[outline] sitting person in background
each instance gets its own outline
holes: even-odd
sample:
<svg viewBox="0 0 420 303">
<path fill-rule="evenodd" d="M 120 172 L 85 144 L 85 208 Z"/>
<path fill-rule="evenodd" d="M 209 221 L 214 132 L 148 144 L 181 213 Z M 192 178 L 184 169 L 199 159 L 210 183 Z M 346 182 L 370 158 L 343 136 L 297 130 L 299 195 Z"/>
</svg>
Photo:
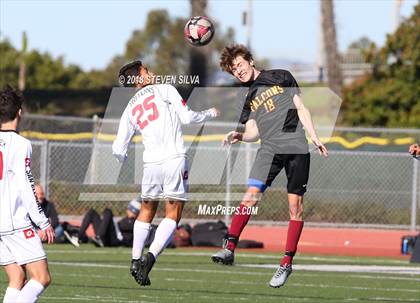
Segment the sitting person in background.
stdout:
<svg viewBox="0 0 420 303">
<path fill-rule="evenodd" d="M 35 187 L 35 192 L 38 202 L 40 205 L 45 215 L 49 220 L 51 225 L 53 228 L 55 232 L 56 238 L 56 243 L 63 243 L 64 241 L 64 231 L 63 227 L 59 222 L 58 214 L 54 205 L 54 204 L 49 201 L 45 198 L 45 194 L 43 188 L 40 184 L 36 184 Z"/>
<path fill-rule="evenodd" d="M 111 210 L 107 207 L 102 214 L 102 219 L 99 215 L 96 210 L 91 208 L 85 215 L 82 221 L 78 235 L 72 237 L 71 242 L 74 245 L 78 247 L 80 242 L 85 242 L 88 238 L 98 247 L 113 246 L 132 246 L 133 240 L 133 227 L 140 210 L 140 203 L 133 199 L 128 205 L 126 211 L 126 216 L 117 222 L 116 221 Z M 95 237 L 90 238 L 87 237 L 86 232 L 90 224 L 92 224 L 95 233 Z"/>
<path fill-rule="evenodd" d="M 409 153 L 414 157 L 416 158 L 420 156 L 420 148 L 418 144 L 412 144 L 409 148 Z"/>
</svg>

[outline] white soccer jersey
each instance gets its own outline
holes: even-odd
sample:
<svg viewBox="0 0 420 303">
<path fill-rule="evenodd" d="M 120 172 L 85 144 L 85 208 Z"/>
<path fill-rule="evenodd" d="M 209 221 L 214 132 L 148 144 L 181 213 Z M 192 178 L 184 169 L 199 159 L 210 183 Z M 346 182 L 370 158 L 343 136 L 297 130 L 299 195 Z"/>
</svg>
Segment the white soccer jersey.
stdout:
<svg viewBox="0 0 420 303">
<path fill-rule="evenodd" d="M 136 131 L 140 132 L 143 138 L 143 142 L 145 149 L 143 155 L 143 161 L 146 163 L 158 162 L 178 156 L 184 156 L 186 152 L 182 136 L 181 124 L 200 123 L 211 119 L 217 115 L 212 109 L 199 112 L 195 112 L 190 110 L 176 89 L 172 85 L 164 84 L 148 85 L 137 92 L 130 100 L 121 118 L 118 131 L 117 137 L 113 144 L 113 154 L 121 161 L 126 158 L 128 146 L 132 137 Z"/>
<path fill-rule="evenodd" d="M 30 166 L 32 149 L 30 141 L 13 131 L 0 131 L 0 235 L 5 235 L 14 233 L 14 232 L 28 228 L 32 226 L 32 222 L 41 229 L 47 228 L 50 224 L 36 200 L 34 184 L 34 180 L 31 173 Z"/>
</svg>

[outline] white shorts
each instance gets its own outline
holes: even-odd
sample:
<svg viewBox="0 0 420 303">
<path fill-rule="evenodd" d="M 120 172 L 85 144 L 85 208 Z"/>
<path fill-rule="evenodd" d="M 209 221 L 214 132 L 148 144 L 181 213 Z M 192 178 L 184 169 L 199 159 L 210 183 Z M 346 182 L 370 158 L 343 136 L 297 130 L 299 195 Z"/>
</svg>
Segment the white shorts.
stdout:
<svg viewBox="0 0 420 303">
<path fill-rule="evenodd" d="M 22 265 L 41 260 L 46 258 L 46 254 L 43 248 L 42 243 L 36 231 L 32 228 L 26 228 L 28 229 L 20 230 L 10 235 L 0 236 L 0 265 L 2 266 L 14 263 L 17 263 L 18 265 Z"/>
<path fill-rule="evenodd" d="M 188 165 L 185 157 L 178 157 L 158 163 L 145 163 L 144 167 L 142 183 L 142 192 L 141 197 L 148 200 L 169 199 L 185 201 L 187 200 L 188 185 Z"/>
</svg>

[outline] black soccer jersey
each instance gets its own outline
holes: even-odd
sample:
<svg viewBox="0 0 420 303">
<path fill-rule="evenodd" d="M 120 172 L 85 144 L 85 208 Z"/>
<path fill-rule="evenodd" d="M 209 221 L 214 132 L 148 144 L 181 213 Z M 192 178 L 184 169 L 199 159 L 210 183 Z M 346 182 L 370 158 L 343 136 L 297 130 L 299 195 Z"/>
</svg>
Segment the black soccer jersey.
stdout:
<svg viewBox="0 0 420 303">
<path fill-rule="evenodd" d="M 259 131 L 262 148 L 266 147 L 277 153 L 304 153 L 308 152 L 308 146 L 304 131 L 298 117 L 297 110 L 293 102 L 294 95 L 300 94 L 300 90 L 296 81 L 288 70 L 274 70 L 262 71 L 258 76 L 250 85 L 244 106 L 240 118 L 240 122 L 244 124 L 251 119 L 255 119 Z"/>
</svg>

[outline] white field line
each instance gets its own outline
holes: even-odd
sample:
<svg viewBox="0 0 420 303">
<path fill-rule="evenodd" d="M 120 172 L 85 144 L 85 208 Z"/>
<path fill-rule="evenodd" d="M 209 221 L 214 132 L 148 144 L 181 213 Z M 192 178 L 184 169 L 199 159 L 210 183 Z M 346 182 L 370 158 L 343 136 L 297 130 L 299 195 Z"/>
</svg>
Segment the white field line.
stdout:
<svg viewBox="0 0 420 303">
<path fill-rule="evenodd" d="M 375 275 L 377 276 L 367 275 L 351 275 L 351 278 L 367 279 L 382 280 L 406 281 L 415 282 L 420 282 L 420 278 L 406 277 L 400 277 L 394 276 L 396 277 L 388 276 L 381 276 Z M 84 274 L 54 273 L 54 276 L 58 276 L 79 277 L 88 277 L 86 276 L 93 278 L 103 278 L 104 276 L 102 275 Z M 299 273 L 300 276 L 311 277 L 318 277 L 320 276 L 315 274 L 304 272 Z M 267 275 L 264 273 L 253 273 L 256 275 Z M 160 270 L 158 269 L 154 269 L 158 271 Z M 231 273 L 235 273 L 237 272 L 233 272 Z"/>
<path fill-rule="evenodd" d="M 378 273 L 395 274 L 399 274 L 420 275 L 420 267 L 389 266 L 367 265 L 336 265 L 320 264 L 316 265 L 306 264 L 300 264 L 296 265 L 292 265 L 294 270 L 316 271 L 329 272 L 336 272 L 359 273 Z M 268 264 L 241 264 L 236 266 L 242 267 L 257 268 L 261 268 L 274 269 L 278 267 L 278 265 Z"/>
<path fill-rule="evenodd" d="M 381 302 L 385 301 L 386 302 L 393 302 L 391 303 L 400 302 L 413 302 L 417 303 L 420 301 L 417 299 L 403 299 L 395 298 L 377 297 L 369 297 L 367 298 L 347 298 L 343 299 L 344 301 L 357 302 L 377 301 Z"/>
<path fill-rule="evenodd" d="M 116 254 L 120 255 L 126 252 L 127 256 L 131 254 L 131 250 L 121 250 L 117 249 L 109 250 L 83 250 L 75 248 L 74 250 L 46 250 L 47 253 L 74 254 L 98 254 L 103 255 Z M 299 260 L 325 261 L 336 262 L 355 262 L 357 257 L 353 258 L 338 258 L 302 256 L 298 256 L 294 257 Z M 205 256 L 210 257 L 213 252 L 179 252 L 165 251 L 162 255 L 173 256 Z M 283 254 L 274 255 L 264 254 L 255 254 L 235 253 L 236 257 L 250 258 L 267 259 L 275 259 L 279 258 L 283 256 Z M 384 263 L 395 264 L 407 264 L 408 261 L 400 260 L 392 260 L 380 259 L 380 262 Z M 214 249 L 217 250 L 217 248 Z"/>
<path fill-rule="evenodd" d="M 54 302 L 61 302 L 65 300 L 74 301 L 84 301 L 101 302 L 105 302 L 126 303 L 154 303 L 156 302 L 148 301 L 133 301 L 126 299 L 122 298 L 116 299 L 118 298 L 109 298 L 98 296 L 87 296 L 65 297 L 41 296 L 40 299 L 43 300 L 51 300 Z"/>
<path fill-rule="evenodd" d="M 59 302 L 64 300 L 79 301 L 105 302 L 128 303 L 153 303 L 150 301 L 131 301 L 122 298 L 118 299 L 107 299 L 97 296 L 95 298 L 87 297 L 56 297 L 42 296 L 41 299 L 44 300 L 53 300 L 53 302 Z M 359 301 L 366 302 L 366 300 L 378 301 L 401 302 L 418 302 L 418 299 L 410 299 L 386 298 L 374 297 L 372 298 L 343 298 L 344 301 L 357 302 Z M 217 300 L 230 301 L 240 301 L 244 302 L 250 298 L 238 297 L 225 297 L 217 296 Z M 300 301 L 298 302 L 307 301 L 313 301 L 312 298 L 302 298 L 281 297 L 281 301 Z M 203 299 L 214 300 L 216 297 L 206 296 L 198 296 L 198 298 Z M 275 296 L 271 297 L 278 300 L 279 298 Z M 270 297 L 264 297 L 265 300 L 269 299 Z M 178 296 L 176 298 L 178 299 L 183 298 Z"/>
<path fill-rule="evenodd" d="M 358 272 L 370 273 L 401 274 L 420 275 L 420 268 L 387 266 L 370 266 L 348 265 L 312 265 L 308 264 L 306 265 L 294 265 L 294 270 L 330 272 L 345 272 L 349 273 Z M 156 268 L 155 271 L 191 272 L 208 273 L 248 275 L 258 275 L 265 276 L 267 273 L 257 272 L 236 271 L 220 270 L 197 269 L 171 268 Z M 90 263 L 64 262 L 56 262 L 48 262 L 52 265 L 56 265 L 76 267 L 112 268 L 127 269 L 127 265 L 116 265 L 112 264 Z M 276 269 L 277 265 L 246 264 L 245 264 L 236 266 L 247 268 Z"/>
<path fill-rule="evenodd" d="M 296 283 L 290 282 L 286 285 L 302 287 L 323 288 L 351 289 L 354 290 L 369 290 L 389 292 L 411 292 L 420 294 L 420 290 L 416 289 L 412 289 L 390 288 L 374 288 L 370 287 L 348 286 L 339 286 L 328 284 L 318 284 Z M 268 285 L 268 280 L 266 283 L 260 282 L 238 281 L 220 281 L 220 283 L 236 284 L 241 285 Z M 191 283 L 196 283 L 198 282 L 203 284 L 208 283 L 208 280 L 186 279 L 168 278 L 164 278 L 164 280 L 169 281 L 179 281 Z"/>
<path fill-rule="evenodd" d="M 366 279 L 385 280 L 399 280 L 403 281 L 420 282 L 420 278 L 409 277 L 393 276 L 375 275 L 377 276 L 369 275 L 355 275 L 353 274 L 349 277 L 353 278 Z M 307 277 L 319 277 L 319 275 L 305 272 L 301 273 L 299 273 L 299 275 Z"/>
</svg>

